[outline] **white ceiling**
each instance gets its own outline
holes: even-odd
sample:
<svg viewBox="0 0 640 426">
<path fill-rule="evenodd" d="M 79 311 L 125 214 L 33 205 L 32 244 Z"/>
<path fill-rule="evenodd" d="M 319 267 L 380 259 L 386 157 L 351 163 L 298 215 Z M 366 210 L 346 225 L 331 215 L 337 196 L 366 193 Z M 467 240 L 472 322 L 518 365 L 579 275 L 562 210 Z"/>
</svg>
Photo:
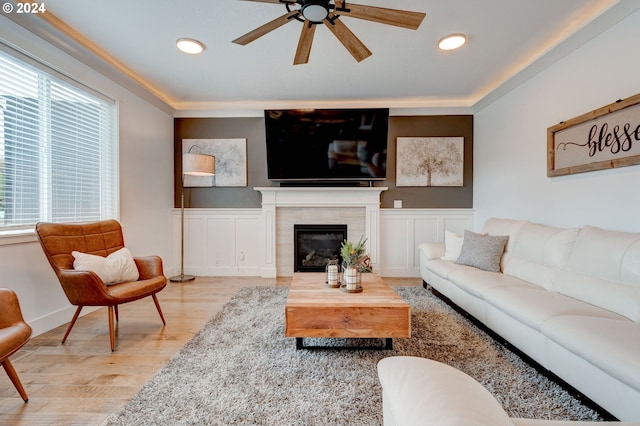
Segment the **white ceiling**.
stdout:
<svg viewBox="0 0 640 426">
<path fill-rule="evenodd" d="M 200 110 L 310 106 L 348 106 L 364 103 L 400 108 L 445 107 L 471 107 L 519 78 L 526 78 L 526 71 L 566 53 L 622 18 L 627 12 L 615 11 L 628 0 L 444 0 L 357 0 L 358 4 L 426 12 L 426 18 L 416 31 L 346 17 L 340 18 L 374 54 L 358 64 L 324 25 L 317 28 L 309 64 L 293 66 L 293 60 L 302 23 L 293 21 L 245 46 L 233 44 L 232 40 L 285 13 L 285 6 L 255 1 L 229 0 L 56 0 L 44 3 L 49 11 L 114 58 L 160 98 L 177 110 Z M 458 32 L 468 34 L 468 44 L 457 51 L 439 52 L 435 44 L 445 34 Z M 176 50 L 175 40 L 182 37 L 196 38 L 206 45 L 205 53 L 197 56 L 187 55 Z"/>
</svg>

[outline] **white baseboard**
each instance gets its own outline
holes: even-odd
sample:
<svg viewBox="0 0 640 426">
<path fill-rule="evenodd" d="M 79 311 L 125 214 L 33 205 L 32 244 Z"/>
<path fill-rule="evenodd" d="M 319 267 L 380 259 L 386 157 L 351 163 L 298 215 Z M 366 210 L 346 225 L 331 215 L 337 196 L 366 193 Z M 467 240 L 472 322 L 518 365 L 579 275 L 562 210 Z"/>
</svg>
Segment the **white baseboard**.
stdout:
<svg viewBox="0 0 640 426">
<path fill-rule="evenodd" d="M 32 329 L 32 337 L 38 336 L 59 326 L 66 324 L 70 322 L 77 308 L 76 306 L 70 305 L 70 306 L 54 312 L 52 312 L 29 322 Z M 88 306 L 83 308 L 80 317 L 84 316 L 101 308 L 101 307 Z M 105 315 L 105 323 L 107 319 Z"/>
</svg>

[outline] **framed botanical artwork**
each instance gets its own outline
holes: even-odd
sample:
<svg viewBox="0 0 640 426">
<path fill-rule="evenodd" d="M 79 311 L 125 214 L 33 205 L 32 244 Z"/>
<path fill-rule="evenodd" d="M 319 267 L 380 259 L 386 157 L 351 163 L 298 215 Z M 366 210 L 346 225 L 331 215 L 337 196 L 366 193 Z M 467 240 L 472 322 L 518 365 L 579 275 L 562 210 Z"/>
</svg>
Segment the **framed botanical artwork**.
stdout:
<svg viewBox="0 0 640 426">
<path fill-rule="evenodd" d="M 397 155 L 396 164 L 396 186 L 463 186 L 464 156 L 464 137 L 398 137 L 396 148 Z"/>
<path fill-rule="evenodd" d="M 558 124 L 547 129 L 547 176 L 551 177 L 640 164 L 640 94 L 631 97 L 603 107 Z"/>
<path fill-rule="evenodd" d="M 184 175 L 184 187 L 209 187 L 213 186 L 222 187 L 247 187 L 247 163 L 246 138 L 235 138 L 233 139 L 182 139 L 182 152 L 187 153 L 206 154 L 215 156 L 215 176 L 198 176 Z"/>
</svg>

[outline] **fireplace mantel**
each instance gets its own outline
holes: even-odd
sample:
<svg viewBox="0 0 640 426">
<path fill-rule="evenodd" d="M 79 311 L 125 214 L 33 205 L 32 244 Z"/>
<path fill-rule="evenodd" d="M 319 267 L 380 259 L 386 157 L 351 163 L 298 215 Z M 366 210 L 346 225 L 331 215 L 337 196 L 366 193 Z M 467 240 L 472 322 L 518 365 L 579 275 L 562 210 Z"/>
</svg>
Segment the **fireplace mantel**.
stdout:
<svg viewBox="0 0 640 426">
<path fill-rule="evenodd" d="M 380 195 L 388 187 L 255 187 L 254 190 L 261 192 L 262 198 L 262 225 L 261 240 L 262 251 L 261 268 L 263 277 L 278 277 L 276 262 L 276 220 L 277 208 L 288 207 L 317 208 L 353 207 L 363 207 L 365 211 L 364 219 L 365 223 L 365 234 L 367 238 L 367 247 L 374 271 L 379 267 L 378 263 L 380 224 Z"/>
</svg>

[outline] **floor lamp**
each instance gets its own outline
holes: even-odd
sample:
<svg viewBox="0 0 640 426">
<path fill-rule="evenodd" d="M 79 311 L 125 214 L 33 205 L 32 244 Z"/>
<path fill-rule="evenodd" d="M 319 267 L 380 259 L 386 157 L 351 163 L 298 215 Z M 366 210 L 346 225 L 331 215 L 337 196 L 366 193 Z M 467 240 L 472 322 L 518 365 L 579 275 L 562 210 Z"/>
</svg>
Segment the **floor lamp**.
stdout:
<svg viewBox="0 0 640 426">
<path fill-rule="evenodd" d="M 180 275 L 169 278 L 171 282 L 186 282 L 194 280 L 196 276 L 184 274 L 184 189 L 185 175 L 200 176 L 215 176 L 215 157 L 211 155 L 186 153 L 183 156 L 181 187 L 181 260 Z"/>
</svg>

